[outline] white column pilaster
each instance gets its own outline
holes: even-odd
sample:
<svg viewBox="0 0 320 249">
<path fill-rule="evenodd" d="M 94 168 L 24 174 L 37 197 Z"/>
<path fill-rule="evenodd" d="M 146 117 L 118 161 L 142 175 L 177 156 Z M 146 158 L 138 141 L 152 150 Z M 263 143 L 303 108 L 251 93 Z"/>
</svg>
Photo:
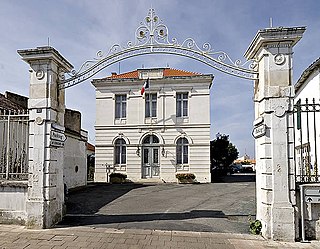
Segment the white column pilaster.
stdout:
<svg viewBox="0 0 320 249">
<path fill-rule="evenodd" d="M 64 119 L 65 101 L 64 90 L 58 88 L 58 78 L 60 72 L 68 72 L 72 69 L 72 65 L 61 56 L 58 51 L 51 47 L 38 47 L 34 49 L 18 50 L 18 52 L 22 57 L 30 66 L 30 89 L 28 106 L 29 110 L 29 120 L 30 124 L 29 133 L 29 178 L 28 183 L 27 218 L 27 224 L 29 227 L 42 228 L 47 228 L 61 220 L 63 215 L 64 193 L 63 177 L 64 151 L 63 147 L 56 146 L 52 146 L 51 139 L 51 132 L 53 131 L 64 133 Z"/>
<path fill-rule="evenodd" d="M 262 222 L 263 226 L 262 233 L 264 237 L 275 240 L 294 241 L 297 227 L 295 223 L 296 202 L 295 197 L 295 192 L 294 169 L 292 147 L 293 140 L 292 133 L 293 125 L 291 112 L 293 107 L 294 89 L 292 85 L 292 64 L 293 46 L 301 39 L 306 27 L 297 27 L 293 28 L 271 28 L 259 31 L 253 40 L 245 54 L 246 59 L 253 59 L 257 61 L 259 77 L 255 84 L 254 92 L 255 114 L 256 119 L 255 126 L 264 125 L 267 131 L 261 136 L 256 137 L 255 141 L 256 155 L 256 171 L 257 218 Z"/>
</svg>

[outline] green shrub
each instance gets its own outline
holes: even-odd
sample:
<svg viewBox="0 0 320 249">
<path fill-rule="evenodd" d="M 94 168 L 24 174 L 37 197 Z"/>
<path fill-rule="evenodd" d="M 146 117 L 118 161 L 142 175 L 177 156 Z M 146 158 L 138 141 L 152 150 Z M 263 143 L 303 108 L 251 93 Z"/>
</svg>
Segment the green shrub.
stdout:
<svg viewBox="0 0 320 249">
<path fill-rule="evenodd" d="M 127 177 L 127 175 L 122 173 L 111 173 L 109 177 L 112 178 L 119 178 L 123 180 L 125 180 Z"/>
<path fill-rule="evenodd" d="M 262 224 L 260 220 L 256 220 L 252 221 L 253 220 L 249 219 L 250 226 L 248 227 L 250 227 L 250 231 L 252 234 L 259 235 L 261 234 Z"/>
<path fill-rule="evenodd" d="M 184 180 L 194 180 L 196 178 L 194 174 L 192 173 L 178 173 L 177 172 L 176 177 L 179 181 Z"/>
</svg>

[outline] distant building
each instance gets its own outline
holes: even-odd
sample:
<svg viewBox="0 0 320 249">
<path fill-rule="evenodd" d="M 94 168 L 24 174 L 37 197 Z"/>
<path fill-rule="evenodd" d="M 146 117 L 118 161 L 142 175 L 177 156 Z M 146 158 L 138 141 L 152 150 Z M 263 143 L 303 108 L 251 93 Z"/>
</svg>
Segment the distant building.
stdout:
<svg viewBox="0 0 320 249">
<path fill-rule="evenodd" d="M 95 146 L 88 142 L 86 144 L 86 152 L 87 156 L 92 155 L 96 154 L 95 153 Z"/>
<path fill-rule="evenodd" d="M 2 113 L 6 113 L 10 112 L 15 113 L 22 113 L 27 111 L 28 105 L 28 98 L 24 96 L 23 96 L 10 92 L 7 91 L 3 94 L 0 93 L 0 110 Z"/>
<path fill-rule="evenodd" d="M 89 181 L 93 181 L 94 179 L 94 175 L 95 157 L 95 146 L 88 142 L 87 143 L 86 147 L 87 163 L 87 180 Z"/>
<path fill-rule="evenodd" d="M 256 169 L 256 161 L 255 159 L 251 159 L 246 153 L 244 156 L 237 158 L 239 159 L 234 160 L 233 164 L 249 165 L 252 169 L 252 171 L 255 171 Z M 247 167 L 245 166 L 244 166 L 242 167 Z"/>
<path fill-rule="evenodd" d="M 246 153 L 245 155 L 236 159 L 235 161 L 242 162 L 248 160 L 250 160 L 250 158 Z"/>
<path fill-rule="evenodd" d="M 5 94 L 0 94 L 0 132 L 1 136 L 0 143 L 0 180 L 4 174 L 5 170 L 3 166 L 7 151 L 12 155 L 13 155 L 18 157 L 15 158 L 11 156 L 13 162 L 19 162 L 19 169 L 13 171 L 22 171 L 20 168 L 28 170 L 28 136 L 29 132 L 28 123 L 28 97 L 9 92 L 5 92 Z M 74 110 L 66 109 L 64 118 L 65 120 L 65 133 L 66 139 L 64 147 L 64 182 L 69 189 L 72 188 L 86 185 L 87 179 L 87 153 L 86 148 L 88 133 L 81 129 L 81 113 Z M 10 130 L 10 140 L 16 140 L 15 143 L 3 141 L 7 138 L 8 128 L 8 122 L 11 121 Z M 7 144 L 10 144 L 12 148 L 9 150 Z M 22 166 L 21 158 L 25 161 Z M 7 120 L 10 113 L 10 121 Z M 10 153 L 11 149 L 16 153 Z M 25 154 L 25 156 L 21 157 L 20 154 Z M 21 126 L 17 126 L 18 122 Z M 5 135 L 5 139 L 1 137 Z M 25 119 L 21 119 L 22 116 Z"/>
<path fill-rule="evenodd" d="M 136 181 L 155 181 L 176 182 L 175 173 L 194 173 L 198 182 L 210 182 L 210 96 L 209 92 L 213 79 L 213 75 L 206 75 L 167 68 L 157 68 L 153 69 L 139 69 L 131 72 L 120 74 L 113 73 L 110 77 L 92 80 L 92 84 L 96 87 L 96 149 L 95 182 L 108 182 L 108 175 L 112 172 L 118 172 L 127 174 L 129 180 Z M 144 90 L 140 91 L 144 85 Z"/>
</svg>

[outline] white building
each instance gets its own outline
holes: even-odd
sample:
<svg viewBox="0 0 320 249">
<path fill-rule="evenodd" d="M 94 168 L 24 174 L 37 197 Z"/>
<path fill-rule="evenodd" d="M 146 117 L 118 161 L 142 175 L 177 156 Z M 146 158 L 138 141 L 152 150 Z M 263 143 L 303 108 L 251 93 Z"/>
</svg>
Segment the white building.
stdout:
<svg viewBox="0 0 320 249">
<path fill-rule="evenodd" d="M 295 93 L 296 91 L 295 100 L 296 109 L 295 118 L 295 148 L 297 169 L 296 173 L 298 177 L 298 181 L 315 181 L 314 177 L 319 174 L 320 150 L 320 108 L 320 57 L 306 69 L 302 74 L 295 86 Z M 297 113 L 299 108 L 301 110 L 300 114 Z M 296 106 L 300 103 L 300 108 Z"/>
<path fill-rule="evenodd" d="M 210 98 L 209 91 L 213 79 L 213 75 L 205 75 L 167 68 L 158 68 L 156 69 L 140 69 L 118 75 L 114 73 L 109 77 L 101 79 L 95 79 L 92 83 L 96 88 L 96 149 L 95 182 L 107 182 L 109 173 L 114 171 L 126 174 L 131 181 L 144 181 L 142 180 L 176 182 L 175 173 L 194 173 L 198 182 L 210 182 Z M 141 95 L 141 88 L 148 79 L 150 87 Z"/>
</svg>

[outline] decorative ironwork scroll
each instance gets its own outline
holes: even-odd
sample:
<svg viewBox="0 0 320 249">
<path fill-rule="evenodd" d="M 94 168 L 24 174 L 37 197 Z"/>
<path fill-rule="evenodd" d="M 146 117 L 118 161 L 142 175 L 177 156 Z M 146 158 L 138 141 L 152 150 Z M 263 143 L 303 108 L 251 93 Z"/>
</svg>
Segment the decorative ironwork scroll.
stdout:
<svg viewBox="0 0 320 249">
<path fill-rule="evenodd" d="M 84 62 L 78 71 L 74 71 L 65 75 L 64 71 L 60 73 L 60 88 L 67 88 L 80 83 L 90 78 L 103 69 L 113 64 L 126 59 L 137 56 L 149 54 L 169 54 L 182 56 L 197 60 L 207 65 L 225 73 L 238 77 L 252 80 L 257 79 L 257 72 L 256 68 L 257 64 L 255 61 L 251 60 L 243 62 L 240 59 L 234 60 L 224 51 L 215 51 L 209 43 L 205 43 L 200 47 L 193 38 L 187 38 L 181 43 L 174 37 L 170 42 L 168 28 L 156 14 L 154 9 L 149 9 L 149 13 L 136 29 L 134 42 L 130 41 L 124 46 L 117 44 L 113 45 L 108 51 L 98 51 L 95 58 Z"/>
</svg>

